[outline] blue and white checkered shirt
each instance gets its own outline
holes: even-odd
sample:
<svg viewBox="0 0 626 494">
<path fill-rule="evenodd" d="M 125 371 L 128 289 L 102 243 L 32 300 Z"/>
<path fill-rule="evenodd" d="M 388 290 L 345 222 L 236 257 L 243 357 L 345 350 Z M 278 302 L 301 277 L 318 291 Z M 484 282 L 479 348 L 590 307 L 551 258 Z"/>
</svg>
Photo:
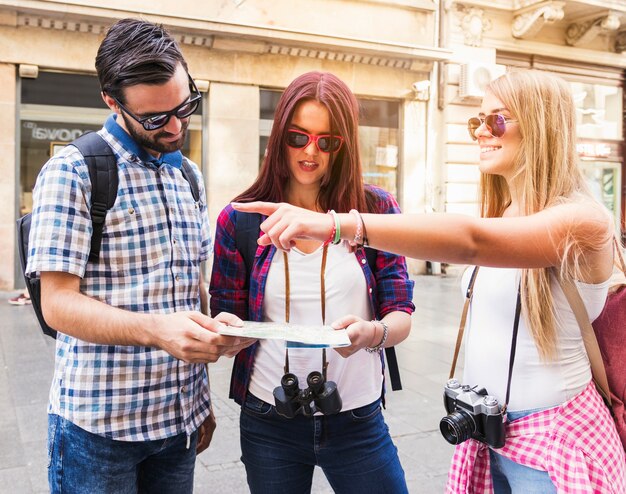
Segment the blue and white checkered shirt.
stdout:
<svg viewBox="0 0 626 494">
<path fill-rule="evenodd" d="M 200 309 L 199 289 L 200 263 L 210 256 L 211 240 L 202 176 L 196 168 L 201 200 L 194 202 L 190 186 L 181 174 L 182 156 L 180 152 L 163 154 L 158 161 L 136 144 L 111 115 L 99 133 L 109 144 L 117 157 L 119 184 L 116 202 L 106 216 L 99 262 L 88 262 L 92 230 L 90 217 L 91 191 L 88 168 L 81 154 L 71 145 L 45 163 L 35 186 L 27 272 L 65 272 L 79 276 L 81 293 L 112 306 L 132 312 L 161 313 Z M 92 344 L 59 332 L 57 340 L 55 372 L 50 394 L 49 413 L 58 414 L 87 431 L 118 440 L 141 441 L 161 439 L 182 433 L 192 434 L 209 414 L 210 401 L 207 378 L 202 364 L 187 364 L 156 348 Z"/>
</svg>

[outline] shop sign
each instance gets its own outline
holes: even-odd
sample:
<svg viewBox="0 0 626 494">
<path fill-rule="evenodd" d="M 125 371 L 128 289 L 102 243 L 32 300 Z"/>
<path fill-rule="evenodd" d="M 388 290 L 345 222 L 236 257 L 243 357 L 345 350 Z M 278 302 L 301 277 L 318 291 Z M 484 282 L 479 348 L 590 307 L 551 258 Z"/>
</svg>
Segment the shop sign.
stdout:
<svg viewBox="0 0 626 494">
<path fill-rule="evenodd" d="M 620 153 L 617 145 L 613 143 L 601 142 L 578 142 L 576 145 L 576 149 L 579 156 L 583 158 L 592 158 L 596 159 L 603 158 L 612 158 L 619 157 Z"/>
<path fill-rule="evenodd" d="M 43 126 L 31 121 L 23 122 L 23 128 L 30 131 L 30 138 L 34 140 L 71 142 L 82 135 L 85 131 L 82 129 L 47 126 Z"/>
</svg>

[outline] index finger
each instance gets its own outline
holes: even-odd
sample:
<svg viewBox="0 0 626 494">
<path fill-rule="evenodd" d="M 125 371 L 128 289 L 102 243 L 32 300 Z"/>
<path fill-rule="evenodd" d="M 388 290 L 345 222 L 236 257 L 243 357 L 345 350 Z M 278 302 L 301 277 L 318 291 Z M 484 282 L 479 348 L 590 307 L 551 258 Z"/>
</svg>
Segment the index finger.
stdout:
<svg viewBox="0 0 626 494">
<path fill-rule="evenodd" d="M 253 201 L 255 202 L 243 203 L 232 202 L 231 205 L 234 209 L 242 212 L 251 213 L 259 213 L 266 216 L 269 216 L 273 213 L 279 208 L 280 204 L 276 203 L 259 201 Z"/>
</svg>

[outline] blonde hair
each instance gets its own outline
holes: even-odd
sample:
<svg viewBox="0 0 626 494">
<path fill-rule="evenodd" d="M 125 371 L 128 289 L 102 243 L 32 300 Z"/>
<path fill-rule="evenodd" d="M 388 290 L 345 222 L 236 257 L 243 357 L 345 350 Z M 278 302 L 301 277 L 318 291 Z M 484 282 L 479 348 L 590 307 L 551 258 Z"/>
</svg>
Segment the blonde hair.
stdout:
<svg viewBox="0 0 626 494">
<path fill-rule="evenodd" d="M 564 80 L 549 74 L 532 70 L 511 72 L 491 82 L 487 90 L 501 101 L 518 122 L 521 139 L 521 144 L 515 160 L 515 178 L 521 185 L 520 203 L 524 209 L 519 214 L 530 215 L 560 203 L 573 201 L 591 197 L 579 167 L 576 149 L 576 124 L 575 107 L 569 86 Z M 522 270 L 521 287 L 524 318 L 542 359 L 549 360 L 555 358 L 557 345 L 556 322 L 550 285 L 550 268 Z M 511 200 L 509 188 L 504 178 L 496 175 L 481 174 L 481 216 L 486 217 L 501 217 Z M 574 277 L 579 274 L 580 242 L 570 236 L 562 246 L 555 246 L 564 250 L 561 265 L 561 276 Z M 589 239 L 592 244 L 601 239 Z"/>
</svg>

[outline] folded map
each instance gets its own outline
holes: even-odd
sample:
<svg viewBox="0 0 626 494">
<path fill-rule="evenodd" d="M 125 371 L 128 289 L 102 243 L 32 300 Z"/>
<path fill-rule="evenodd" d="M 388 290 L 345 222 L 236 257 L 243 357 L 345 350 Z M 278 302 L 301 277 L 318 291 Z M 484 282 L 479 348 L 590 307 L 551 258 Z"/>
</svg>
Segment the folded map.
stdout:
<svg viewBox="0 0 626 494">
<path fill-rule="evenodd" d="M 258 339 L 277 339 L 301 344 L 299 346 L 326 347 L 341 347 L 350 345 L 350 341 L 346 329 L 336 330 L 329 326 L 309 325 L 267 322 L 260 322 L 244 321 L 242 327 L 228 326 L 223 326 L 219 331 L 220 334 L 233 336 L 248 337 Z"/>
</svg>

